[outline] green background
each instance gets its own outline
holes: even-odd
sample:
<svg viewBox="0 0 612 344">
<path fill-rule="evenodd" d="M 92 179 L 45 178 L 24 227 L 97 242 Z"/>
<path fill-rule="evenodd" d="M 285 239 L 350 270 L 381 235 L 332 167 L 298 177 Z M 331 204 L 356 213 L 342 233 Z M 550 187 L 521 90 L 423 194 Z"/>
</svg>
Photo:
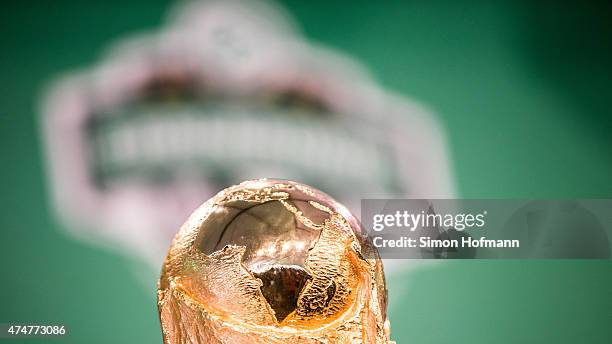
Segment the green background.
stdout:
<svg viewBox="0 0 612 344">
<path fill-rule="evenodd" d="M 569 5 L 523 2 L 400 2 L 286 1 L 289 11 L 294 14 L 309 39 L 337 48 L 364 63 L 383 86 L 427 103 L 439 116 L 447 130 L 459 195 L 469 198 L 610 198 L 612 194 L 612 86 L 612 7 L 608 4 Z M 155 304 L 154 283 L 132 273 L 146 270 L 139 263 L 102 249 L 85 245 L 66 237 L 49 208 L 38 123 L 38 101 L 45 84 L 64 71 L 94 64 L 104 48 L 124 35 L 158 27 L 171 4 L 163 1 L 65 1 L 61 2 L 5 1 L 0 7 L 0 148 L 1 152 L 0 239 L 0 322 L 47 322 L 68 324 L 71 335 L 57 342 L 82 343 L 161 343 Z M 612 343 L 612 263 L 608 261 L 565 261 L 453 261 L 417 265 L 406 274 L 389 276 L 392 335 L 400 343 Z"/>
</svg>

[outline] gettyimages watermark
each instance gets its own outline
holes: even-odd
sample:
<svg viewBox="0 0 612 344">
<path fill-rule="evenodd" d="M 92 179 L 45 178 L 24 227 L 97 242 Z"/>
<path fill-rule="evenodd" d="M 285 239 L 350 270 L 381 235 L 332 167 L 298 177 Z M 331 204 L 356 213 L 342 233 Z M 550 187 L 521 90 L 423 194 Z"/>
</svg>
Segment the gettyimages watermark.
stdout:
<svg viewBox="0 0 612 344">
<path fill-rule="evenodd" d="M 610 241 L 612 234 L 612 199 L 531 200 L 507 199 L 472 199 L 468 200 L 432 199 L 364 199 L 361 208 L 362 223 L 370 240 L 384 259 L 438 258 L 445 259 L 610 259 L 611 250 Z"/>
</svg>

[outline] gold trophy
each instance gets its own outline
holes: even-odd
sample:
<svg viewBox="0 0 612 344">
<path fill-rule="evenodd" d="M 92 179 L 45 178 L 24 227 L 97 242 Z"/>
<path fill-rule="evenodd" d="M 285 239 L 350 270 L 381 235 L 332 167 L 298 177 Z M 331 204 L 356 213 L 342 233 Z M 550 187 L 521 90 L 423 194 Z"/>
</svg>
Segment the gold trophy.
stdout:
<svg viewBox="0 0 612 344">
<path fill-rule="evenodd" d="M 163 266 L 158 287 L 158 308 L 165 344 L 202 343 L 210 344 L 327 343 L 393 344 L 389 337 L 389 322 L 386 315 L 387 297 L 382 263 L 376 250 L 366 236 L 358 220 L 343 206 L 321 191 L 297 182 L 264 179 L 245 182 L 225 189 L 198 208 L 180 229 L 171 246 Z"/>
</svg>

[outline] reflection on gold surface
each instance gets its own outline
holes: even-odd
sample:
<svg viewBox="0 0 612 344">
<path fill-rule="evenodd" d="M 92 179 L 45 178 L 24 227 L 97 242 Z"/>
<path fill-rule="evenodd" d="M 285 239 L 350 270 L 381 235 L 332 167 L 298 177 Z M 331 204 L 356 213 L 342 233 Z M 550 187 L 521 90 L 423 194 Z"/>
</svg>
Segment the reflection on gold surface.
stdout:
<svg viewBox="0 0 612 344">
<path fill-rule="evenodd" d="M 171 246 L 162 270 L 158 291 L 158 306 L 165 343 L 369 343 L 378 344 L 389 343 L 389 324 L 386 318 L 386 291 L 381 261 L 372 253 L 374 249 L 365 236 L 358 221 L 341 205 L 320 191 L 294 182 L 263 179 L 245 182 L 222 191 L 195 211 L 181 228 Z"/>
</svg>

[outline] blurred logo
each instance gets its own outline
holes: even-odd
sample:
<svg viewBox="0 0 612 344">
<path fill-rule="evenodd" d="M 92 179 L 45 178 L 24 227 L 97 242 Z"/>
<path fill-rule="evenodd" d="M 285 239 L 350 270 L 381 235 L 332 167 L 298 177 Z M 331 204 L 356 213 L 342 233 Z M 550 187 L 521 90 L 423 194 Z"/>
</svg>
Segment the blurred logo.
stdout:
<svg viewBox="0 0 612 344">
<path fill-rule="evenodd" d="M 418 105 L 379 88 L 355 62 L 329 49 L 312 44 L 301 37 L 291 19 L 276 5 L 265 2 L 237 1 L 201 1 L 184 3 L 172 12 L 166 26 L 159 31 L 127 38 L 113 46 L 97 65 L 87 70 L 69 74 L 50 87 L 42 116 L 54 205 L 70 232 L 83 239 L 134 253 L 159 266 L 172 237 L 191 211 L 219 190 L 246 179 L 266 177 L 297 180 L 324 190 L 358 212 L 360 199 L 401 197 L 449 198 L 454 196 L 449 164 L 442 132 L 431 114 Z"/>
</svg>

